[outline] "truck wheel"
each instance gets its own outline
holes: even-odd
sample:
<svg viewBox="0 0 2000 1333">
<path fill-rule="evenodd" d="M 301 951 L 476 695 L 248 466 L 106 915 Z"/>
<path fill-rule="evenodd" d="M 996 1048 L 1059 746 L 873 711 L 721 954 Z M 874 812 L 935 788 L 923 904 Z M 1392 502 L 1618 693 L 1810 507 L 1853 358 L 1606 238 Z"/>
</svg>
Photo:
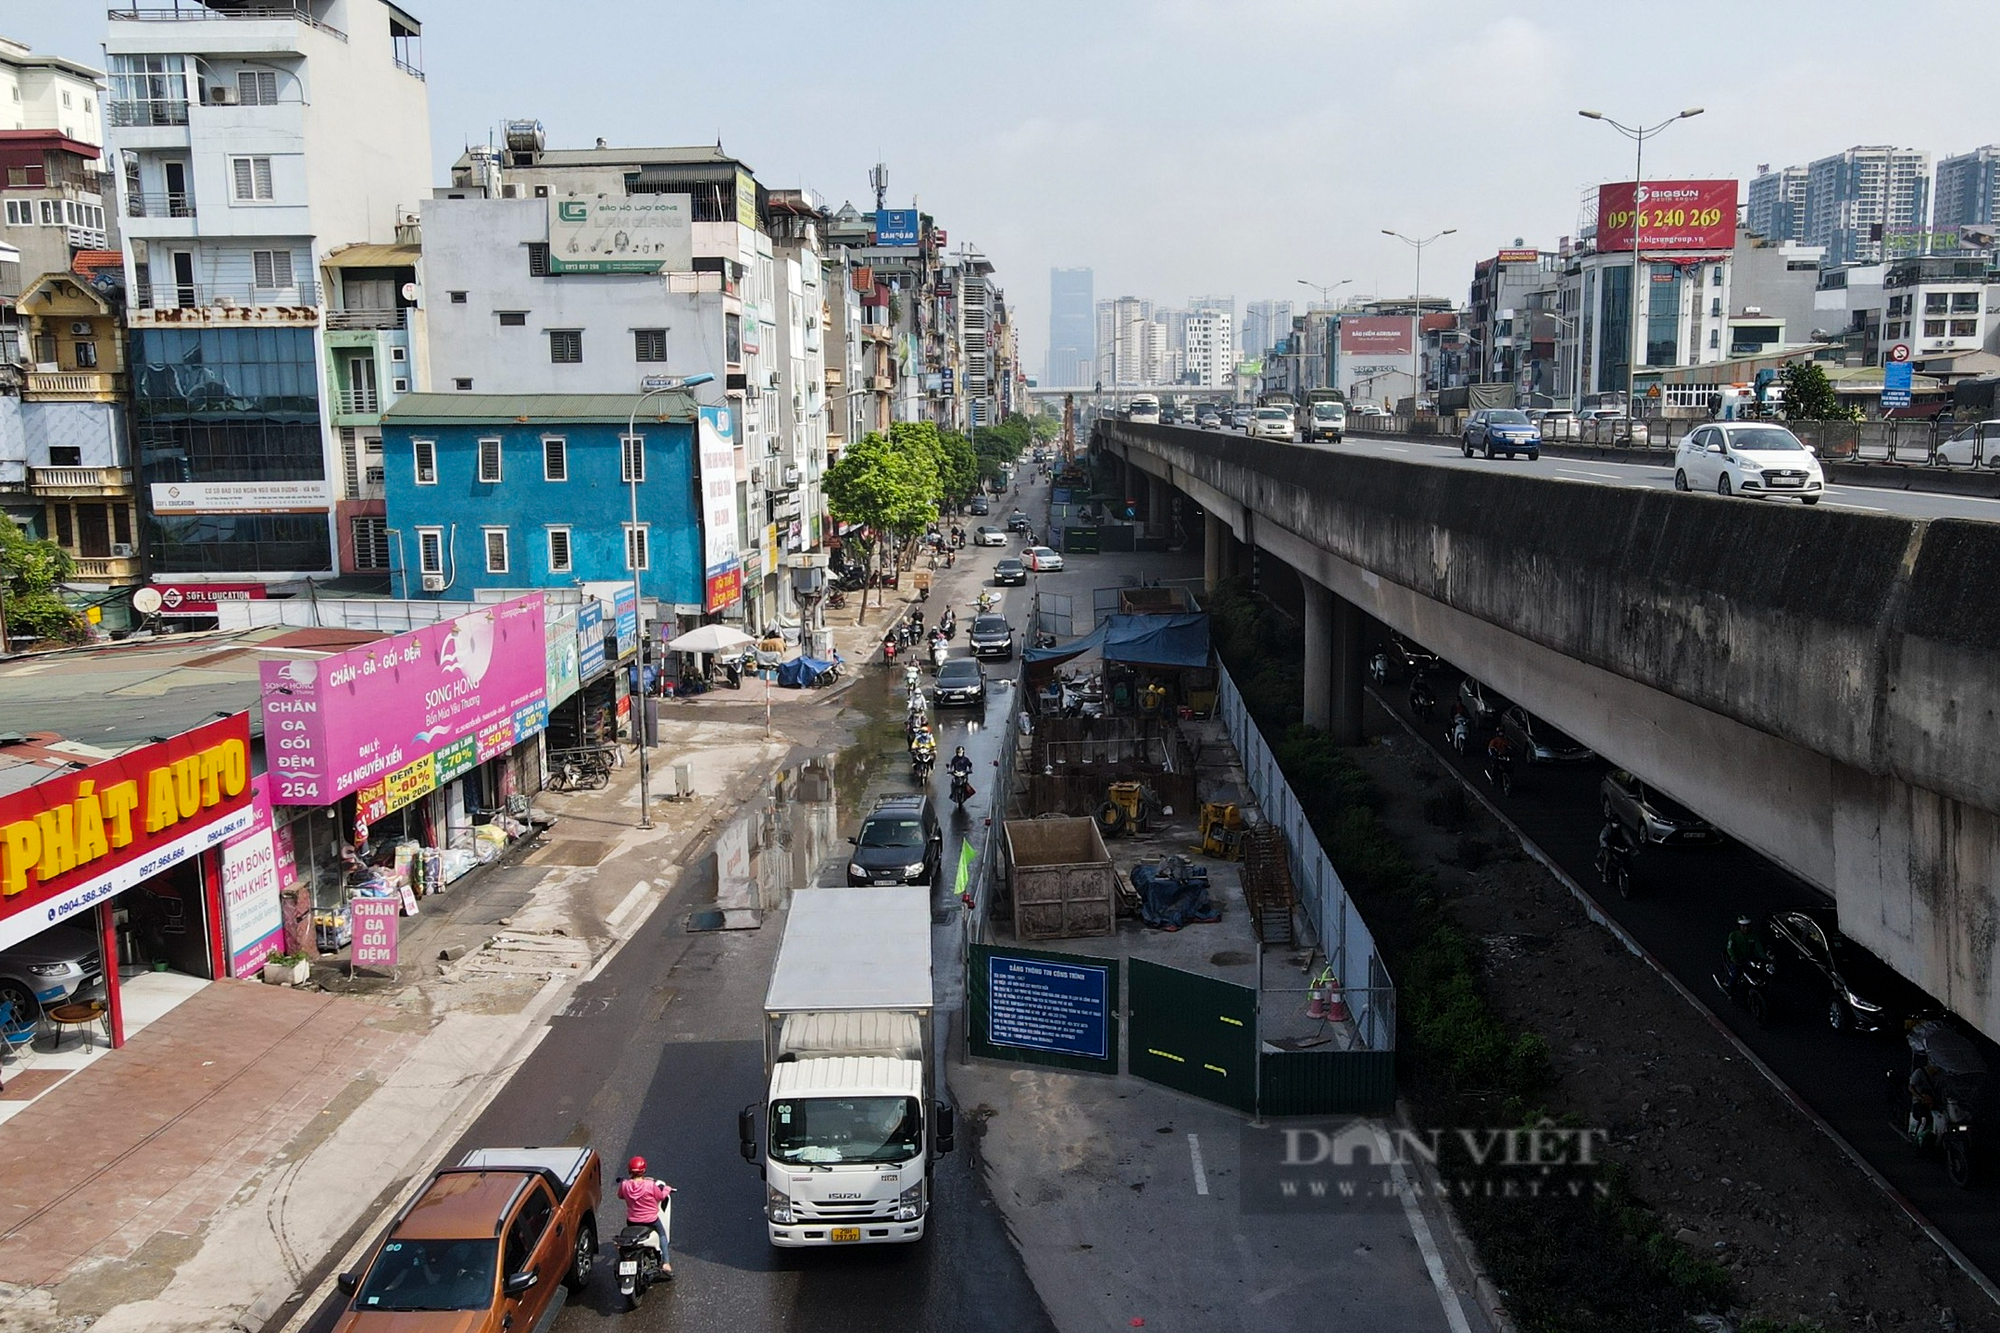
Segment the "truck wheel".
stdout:
<svg viewBox="0 0 2000 1333">
<path fill-rule="evenodd" d="M 574 1292 L 583 1291 L 587 1286 L 596 1262 L 598 1242 L 594 1219 L 587 1216 L 580 1226 L 570 1269 L 564 1280 L 567 1287 Z"/>
</svg>

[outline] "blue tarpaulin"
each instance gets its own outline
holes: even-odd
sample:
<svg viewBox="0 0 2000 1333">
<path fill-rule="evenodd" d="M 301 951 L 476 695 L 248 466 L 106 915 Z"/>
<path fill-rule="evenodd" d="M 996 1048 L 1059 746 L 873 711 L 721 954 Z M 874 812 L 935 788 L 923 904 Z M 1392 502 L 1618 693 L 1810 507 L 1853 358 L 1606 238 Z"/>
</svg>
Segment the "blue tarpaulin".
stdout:
<svg viewBox="0 0 2000 1333">
<path fill-rule="evenodd" d="M 832 662 L 802 655 L 781 663 L 776 670 L 779 685 L 790 688 L 801 688 L 809 686 L 820 674 L 833 666 Z"/>
<path fill-rule="evenodd" d="M 1066 660 L 1093 649 L 1102 649 L 1103 660 L 1143 665 L 1177 667 L 1206 667 L 1209 657 L 1208 617 L 1204 613 L 1113 614 L 1089 634 L 1050 648 L 1025 650 L 1024 663 L 1050 664 Z"/>
</svg>

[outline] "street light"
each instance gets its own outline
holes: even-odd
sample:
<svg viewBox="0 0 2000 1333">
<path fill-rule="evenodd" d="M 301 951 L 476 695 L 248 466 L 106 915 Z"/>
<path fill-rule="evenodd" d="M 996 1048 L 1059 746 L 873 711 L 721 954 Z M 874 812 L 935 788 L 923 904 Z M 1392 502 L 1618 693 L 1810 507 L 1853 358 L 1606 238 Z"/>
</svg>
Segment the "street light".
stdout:
<svg viewBox="0 0 2000 1333">
<path fill-rule="evenodd" d="M 1329 388 L 1338 388 L 1337 360 L 1338 352 L 1337 318 L 1331 322 L 1333 326 L 1329 331 Z M 1297 282 L 1319 292 L 1321 306 L 1331 309 L 1330 292 L 1353 282 L 1352 278 L 1340 280 L 1331 284 L 1320 284 L 1301 278 Z"/>
<path fill-rule="evenodd" d="M 1703 114 L 1704 108 L 1692 107 L 1681 111 L 1674 116 L 1651 127 L 1631 126 L 1613 120 L 1594 110 L 1579 110 L 1579 116 L 1608 125 L 1635 142 L 1635 162 L 1633 200 L 1631 288 L 1628 294 L 1629 319 L 1625 397 L 1625 410 L 1628 421 L 1636 421 L 1637 414 L 1634 390 L 1636 365 L 1639 354 L 1639 310 L 1641 220 L 1645 195 L 1643 180 L 1643 149 L 1645 141 L 1676 122 Z"/>
<path fill-rule="evenodd" d="M 1305 285 L 1319 292 L 1321 305 L 1326 306 L 1331 304 L 1329 294 L 1330 292 L 1353 282 L 1352 278 L 1346 279 L 1330 284 L 1319 284 L 1302 278 L 1297 280 L 1300 285 Z"/>
<path fill-rule="evenodd" d="M 636 419 L 640 408 L 646 400 L 659 394 L 686 390 L 715 380 L 714 374 L 701 373 L 681 378 L 649 377 L 642 382 L 642 392 L 634 402 L 628 420 L 628 429 L 621 441 L 621 470 L 625 473 L 630 499 L 631 531 L 625 542 L 627 559 L 631 563 L 639 655 L 635 677 L 641 688 L 632 708 L 632 734 L 638 754 L 640 817 L 639 828 L 650 829 L 649 766 L 646 740 L 644 674 L 646 631 L 640 568 L 633 548 L 634 534 L 640 531 L 638 496 L 639 470 L 631 467 L 623 455 L 629 441 L 636 437 Z M 650 561 L 650 546 L 648 542 L 647 553 Z"/>
<path fill-rule="evenodd" d="M 1413 306 L 1413 377 L 1412 422 L 1416 415 L 1422 393 L 1421 354 L 1421 264 L 1423 249 L 1444 236 L 1455 234 L 1456 228 L 1447 228 L 1420 240 L 1390 229 L 1381 229 L 1383 234 L 1397 238 L 1412 246 L 1416 252 L 1416 289 Z"/>
</svg>

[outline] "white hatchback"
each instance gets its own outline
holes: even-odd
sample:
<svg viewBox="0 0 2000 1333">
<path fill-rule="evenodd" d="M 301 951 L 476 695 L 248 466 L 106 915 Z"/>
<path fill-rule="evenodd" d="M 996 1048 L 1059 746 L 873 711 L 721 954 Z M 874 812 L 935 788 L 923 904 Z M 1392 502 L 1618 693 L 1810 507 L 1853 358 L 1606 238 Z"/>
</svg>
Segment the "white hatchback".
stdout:
<svg viewBox="0 0 2000 1333">
<path fill-rule="evenodd" d="M 1683 438 L 1676 452 L 1674 484 L 1679 491 L 1708 490 L 1724 495 L 1779 496 L 1795 497 L 1807 506 L 1817 504 L 1825 490 L 1825 479 L 1818 459 L 1794 434 L 1782 426 L 1761 422 L 1730 422 L 1702 425 Z"/>
</svg>

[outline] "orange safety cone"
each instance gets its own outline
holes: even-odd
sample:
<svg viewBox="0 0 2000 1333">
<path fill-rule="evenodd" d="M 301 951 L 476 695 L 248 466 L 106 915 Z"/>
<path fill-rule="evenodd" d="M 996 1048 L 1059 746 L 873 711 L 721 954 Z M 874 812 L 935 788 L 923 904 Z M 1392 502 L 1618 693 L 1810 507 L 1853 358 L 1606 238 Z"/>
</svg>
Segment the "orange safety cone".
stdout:
<svg viewBox="0 0 2000 1333">
<path fill-rule="evenodd" d="M 1326 989 L 1325 1018 L 1335 1022 L 1347 1022 L 1350 1016 L 1344 998 L 1338 977 L 1330 973 L 1327 976 Z"/>
</svg>

